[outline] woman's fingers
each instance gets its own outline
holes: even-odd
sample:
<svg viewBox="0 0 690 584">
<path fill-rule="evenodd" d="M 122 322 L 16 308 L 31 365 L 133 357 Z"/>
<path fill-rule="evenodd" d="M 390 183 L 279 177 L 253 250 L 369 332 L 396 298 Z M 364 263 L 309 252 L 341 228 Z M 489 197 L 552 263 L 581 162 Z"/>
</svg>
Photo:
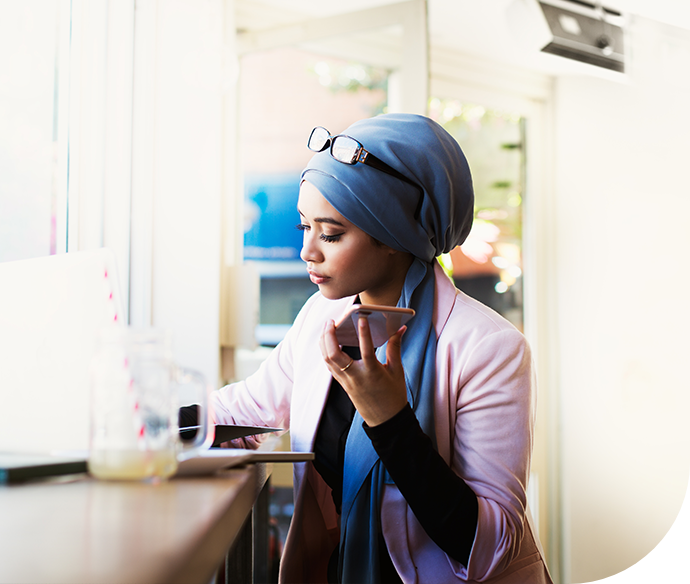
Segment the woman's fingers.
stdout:
<svg viewBox="0 0 690 584">
<path fill-rule="evenodd" d="M 359 345 L 362 361 L 368 365 L 372 364 L 372 360 L 377 362 L 376 353 L 370 330 L 368 318 L 360 315 L 358 322 L 358 331 Z"/>
<path fill-rule="evenodd" d="M 402 327 L 389 339 L 386 356 L 387 364 L 378 362 L 368 320 L 361 316 L 358 321 L 358 332 L 361 360 L 355 361 L 342 350 L 336 337 L 334 321 L 328 320 L 319 339 L 319 343 L 323 358 L 333 377 L 338 380 L 365 421 L 371 426 L 381 423 L 399 412 L 407 402 L 407 392 L 405 384 L 404 372 L 401 361 L 401 338 L 407 328 Z"/>
<path fill-rule="evenodd" d="M 390 369 L 397 371 L 402 370 L 401 349 L 402 338 L 407 328 L 404 324 L 393 336 L 389 338 L 386 350 L 386 361 Z"/>
<path fill-rule="evenodd" d="M 335 330 L 335 325 L 333 320 L 329 320 L 325 325 L 323 332 L 319 340 L 319 344 L 322 355 L 326 363 L 333 371 L 337 369 L 342 370 L 351 362 L 351 358 L 342 351 L 336 337 Z"/>
</svg>

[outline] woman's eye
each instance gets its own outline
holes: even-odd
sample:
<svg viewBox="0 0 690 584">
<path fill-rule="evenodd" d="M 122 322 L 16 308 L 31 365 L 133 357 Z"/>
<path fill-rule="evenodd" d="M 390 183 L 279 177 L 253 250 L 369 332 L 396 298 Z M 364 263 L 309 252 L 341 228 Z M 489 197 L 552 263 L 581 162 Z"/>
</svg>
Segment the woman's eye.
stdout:
<svg viewBox="0 0 690 584">
<path fill-rule="evenodd" d="M 339 241 L 342 235 L 343 234 L 339 234 L 329 235 L 324 233 L 320 233 L 319 238 L 323 241 L 329 243 L 333 243 Z M 299 224 L 294 227 L 298 230 L 304 232 L 310 230 L 310 226 L 305 224 Z"/>
</svg>

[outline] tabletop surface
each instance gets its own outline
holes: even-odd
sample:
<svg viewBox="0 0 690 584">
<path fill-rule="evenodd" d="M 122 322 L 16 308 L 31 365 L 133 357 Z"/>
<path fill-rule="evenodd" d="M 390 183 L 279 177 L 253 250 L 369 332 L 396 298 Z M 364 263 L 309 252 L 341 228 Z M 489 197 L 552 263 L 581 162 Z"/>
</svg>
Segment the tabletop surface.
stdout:
<svg viewBox="0 0 690 584">
<path fill-rule="evenodd" d="M 207 584 L 242 526 L 271 468 L 261 464 L 231 469 L 209 477 L 178 478 L 158 484 L 98 481 L 85 475 L 75 475 L 61 479 L 0 486 L 0 584 L 23 584 L 63 583 L 172 584 L 178 582 Z"/>
</svg>

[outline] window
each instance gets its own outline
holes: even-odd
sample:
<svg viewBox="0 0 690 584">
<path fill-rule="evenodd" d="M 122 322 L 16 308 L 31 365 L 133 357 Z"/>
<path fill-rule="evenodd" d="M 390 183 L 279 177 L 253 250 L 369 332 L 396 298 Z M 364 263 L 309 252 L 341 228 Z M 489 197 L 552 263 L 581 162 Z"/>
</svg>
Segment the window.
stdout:
<svg viewBox="0 0 690 584">
<path fill-rule="evenodd" d="M 475 217 L 472 231 L 464 244 L 451 252 L 454 280 L 458 288 L 497 311 L 522 330 L 523 322 L 522 202 L 524 173 L 523 144 L 523 120 L 519 115 L 453 100 L 434 98 L 430 101 L 430 116 L 443 125 L 460 144 L 468 160 L 472 172 L 475 195 Z"/>
<path fill-rule="evenodd" d="M 65 14 L 65 3 L 60 0 L 4 2 L 0 5 L 0 262 L 24 259 L 54 254 L 65 249 L 65 241 L 57 235 L 66 233 L 65 216 L 66 186 L 62 169 L 66 162 L 59 129 L 60 88 L 61 76 L 67 74 L 63 67 L 65 28 L 61 20 Z"/>
</svg>

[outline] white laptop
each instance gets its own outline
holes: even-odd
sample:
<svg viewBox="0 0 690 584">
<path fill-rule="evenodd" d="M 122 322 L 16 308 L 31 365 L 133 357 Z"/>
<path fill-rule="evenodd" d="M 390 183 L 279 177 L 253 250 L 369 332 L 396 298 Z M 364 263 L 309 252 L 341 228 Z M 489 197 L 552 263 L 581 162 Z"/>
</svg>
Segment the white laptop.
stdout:
<svg viewBox="0 0 690 584">
<path fill-rule="evenodd" d="M 114 252 L 105 249 L 57 255 L 34 259 L 0 263 L 0 396 L 3 420 L 0 426 L 0 452 L 86 451 L 89 443 L 89 364 L 95 351 L 98 332 L 105 325 L 124 320 Z"/>
</svg>

